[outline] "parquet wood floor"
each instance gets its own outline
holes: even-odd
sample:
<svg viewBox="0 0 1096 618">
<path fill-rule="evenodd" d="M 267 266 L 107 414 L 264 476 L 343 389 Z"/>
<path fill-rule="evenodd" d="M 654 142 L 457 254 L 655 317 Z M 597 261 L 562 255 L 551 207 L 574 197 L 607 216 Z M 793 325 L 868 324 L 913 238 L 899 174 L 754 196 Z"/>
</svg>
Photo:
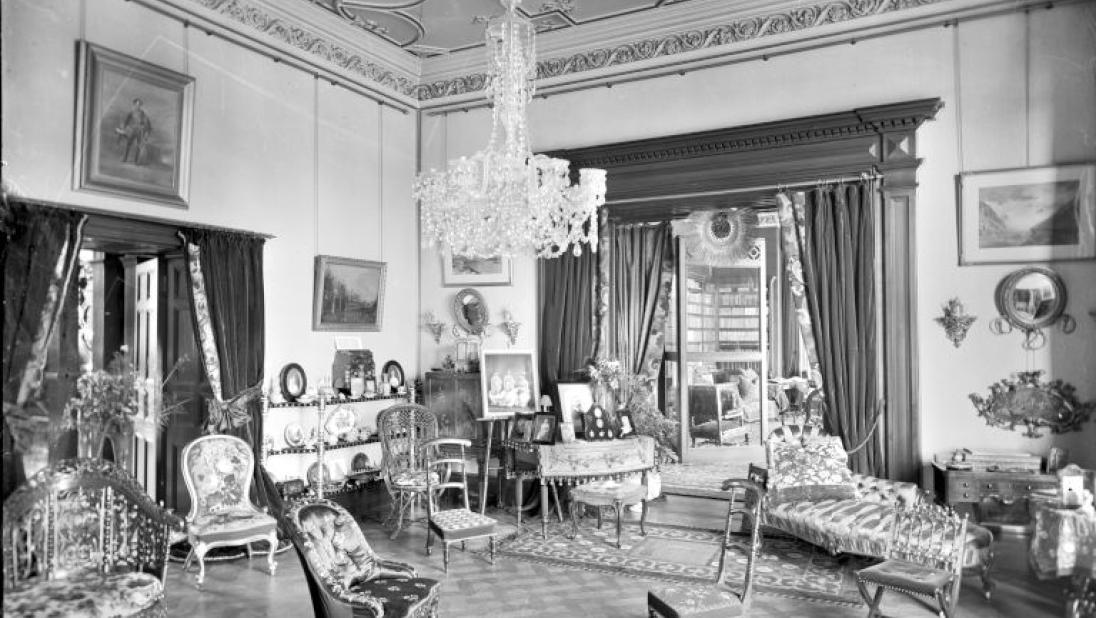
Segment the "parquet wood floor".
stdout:
<svg viewBox="0 0 1096 618">
<path fill-rule="evenodd" d="M 646 616 L 646 590 L 657 583 L 641 579 L 551 567 L 497 556 L 494 566 L 488 562 L 485 542 L 470 543 L 467 553 L 454 544 L 448 576 L 443 572 L 440 549 L 428 558 L 424 551 L 425 527 L 415 523 L 392 542 L 378 522 L 379 513 L 367 513 L 362 526 L 371 544 L 380 555 L 416 564 L 421 576 L 442 580 L 440 615 L 444 617 L 638 617 Z M 193 588 L 193 572 L 184 575 L 179 564 L 170 564 L 167 580 L 167 609 L 170 616 L 244 618 L 264 616 L 311 616 L 313 610 L 297 555 L 292 550 L 279 555 L 277 575 L 268 576 L 264 558 L 208 564 L 206 583 L 201 593 Z M 997 589 L 991 602 L 983 600 L 978 578 L 965 579 L 958 610 L 961 616 L 979 618 L 1010 616 L 1027 618 L 1061 615 L 1062 583 L 1035 581 L 1026 568 L 1026 539 L 1004 538 L 998 544 Z M 676 496 L 652 504 L 650 521 L 720 528 L 725 505 L 715 500 Z M 790 618 L 798 616 L 859 617 L 867 613 L 864 606 L 854 608 L 762 595 L 756 596 L 750 616 Z M 883 608 L 888 616 L 931 616 L 928 607 L 898 595 L 888 595 Z M 526 525 L 540 526 L 535 518 Z"/>
</svg>

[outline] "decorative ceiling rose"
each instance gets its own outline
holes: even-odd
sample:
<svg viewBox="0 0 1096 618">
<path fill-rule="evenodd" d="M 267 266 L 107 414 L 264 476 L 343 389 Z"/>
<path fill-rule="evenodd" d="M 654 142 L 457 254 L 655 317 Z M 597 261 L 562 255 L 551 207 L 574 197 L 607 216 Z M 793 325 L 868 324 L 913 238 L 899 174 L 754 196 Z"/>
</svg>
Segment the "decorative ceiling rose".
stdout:
<svg viewBox="0 0 1096 618">
<path fill-rule="evenodd" d="M 448 171 L 421 173 L 414 182 L 413 195 L 421 204 L 424 243 L 447 245 L 454 255 L 481 257 L 528 255 L 544 258 L 558 257 L 569 249 L 579 256 L 582 243 L 589 243 L 592 251 L 597 250 L 597 209 L 605 201 L 605 170 L 581 168 L 578 184 L 571 185 L 568 161 L 531 153 L 525 110 L 533 95 L 536 75 L 535 34 L 533 24 L 516 13 L 521 0 L 500 0 L 507 12 L 489 21 L 486 32 L 488 71 L 487 95 L 493 103 L 492 128 L 487 147 L 471 156 L 449 162 Z"/>
<path fill-rule="evenodd" d="M 713 266 L 728 266 L 747 258 L 757 258 L 752 254 L 753 244 L 753 230 L 756 225 L 756 213 L 751 209 L 725 209 L 721 210 L 694 212 L 685 219 L 672 222 L 674 236 L 680 237 L 686 251 L 692 258 Z"/>
</svg>

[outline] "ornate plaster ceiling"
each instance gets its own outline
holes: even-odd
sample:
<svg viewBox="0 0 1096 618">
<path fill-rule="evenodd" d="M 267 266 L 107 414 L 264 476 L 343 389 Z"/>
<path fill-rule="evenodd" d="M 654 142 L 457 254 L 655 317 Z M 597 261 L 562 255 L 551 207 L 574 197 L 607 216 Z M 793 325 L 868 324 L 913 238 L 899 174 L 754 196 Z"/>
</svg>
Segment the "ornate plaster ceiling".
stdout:
<svg viewBox="0 0 1096 618">
<path fill-rule="evenodd" d="M 423 57 L 429 57 L 476 47 L 483 44 L 484 21 L 491 16 L 501 14 L 503 9 L 497 0 L 304 0 L 327 9 L 352 25 L 377 35 L 391 43 Z M 679 4 L 689 0 L 527 0 L 518 10 L 534 23 L 539 32 L 560 30 L 653 10 L 673 4 Z"/>
</svg>

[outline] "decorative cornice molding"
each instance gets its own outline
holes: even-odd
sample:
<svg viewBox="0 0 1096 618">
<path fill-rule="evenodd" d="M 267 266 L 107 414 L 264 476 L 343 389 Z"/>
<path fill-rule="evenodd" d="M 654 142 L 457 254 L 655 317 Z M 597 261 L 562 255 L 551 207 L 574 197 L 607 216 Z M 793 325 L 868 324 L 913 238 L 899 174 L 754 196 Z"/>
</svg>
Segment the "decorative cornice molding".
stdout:
<svg viewBox="0 0 1096 618">
<path fill-rule="evenodd" d="M 563 57 L 550 58 L 538 62 L 537 79 L 546 79 L 707 49 L 777 35 L 787 34 L 817 27 L 838 24 L 856 19 L 939 3 L 946 0 L 832 0 L 823 3 L 795 8 L 780 12 L 744 18 L 725 24 L 646 39 L 609 48 L 600 48 Z M 414 91 L 415 99 L 426 100 L 475 92 L 485 87 L 486 75 L 478 73 L 419 85 Z"/>
<path fill-rule="evenodd" d="M 326 36 L 272 14 L 263 7 L 245 0 L 190 0 L 237 23 L 258 31 L 288 45 L 326 61 L 357 77 L 379 85 L 406 96 L 413 96 L 418 86 L 417 76 L 398 72 L 370 60 L 363 54 L 331 41 Z"/>
<path fill-rule="evenodd" d="M 573 167 L 587 167 L 608 168 L 652 162 L 685 159 L 829 141 L 868 135 L 881 135 L 899 131 L 912 131 L 925 121 L 934 117 L 943 104 L 938 97 L 900 103 L 862 108 L 849 112 L 821 115 L 745 126 L 722 130 L 687 134 L 554 152 L 548 154 L 570 160 Z"/>
</svg>

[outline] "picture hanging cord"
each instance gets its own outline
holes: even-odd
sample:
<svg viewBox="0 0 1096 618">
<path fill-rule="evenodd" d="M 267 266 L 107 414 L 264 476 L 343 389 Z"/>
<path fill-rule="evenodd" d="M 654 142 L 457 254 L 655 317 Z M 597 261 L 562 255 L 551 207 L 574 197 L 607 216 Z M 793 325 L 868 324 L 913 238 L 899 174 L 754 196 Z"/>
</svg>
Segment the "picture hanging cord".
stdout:
<svg viewBox="0 0 1096 618">
<path fill-rule="evenodd" d="M 955 126 L 957 141 L 958 172 L 966 170 L 963 151 L 962 97 L 961 61 L 960 54 L 960 31 L 959 23 L 957 20 L 953 27 L 953 65 L 955 108 Z"/>
<path fill-rule="evenodd" d="M 1024 62 L 1025 112 L 1024 120 L 1025 136 L 1025 166 L 1030 167 L 1030 117 L 1031 99 L 1030 76 L 1031 50 L 1031 15 L 1030 10 L 1024 10 Z"/>
<path fill-rule="evenodd" d="M 377 135 L 377 148 L 378 198 L 377 202 L 378 214 L 378 244 L 380 255 L 378 260 L 383 262 L 385 260 L 384 247 L 384 159 L 383 155 L 384 142 L 383 120 L 384 110 L 384 105 L 377 105 L 377 122 L 378 126 Z"/>
<path fill-rule="evenodd" d="M 319 228 L 320 224 L 319 205 L 319 77 L 314 74 L 313 87 L 313 207 L 313 237 L 314 244 L 313 255 L 319 255 Z"/>
</svg>

